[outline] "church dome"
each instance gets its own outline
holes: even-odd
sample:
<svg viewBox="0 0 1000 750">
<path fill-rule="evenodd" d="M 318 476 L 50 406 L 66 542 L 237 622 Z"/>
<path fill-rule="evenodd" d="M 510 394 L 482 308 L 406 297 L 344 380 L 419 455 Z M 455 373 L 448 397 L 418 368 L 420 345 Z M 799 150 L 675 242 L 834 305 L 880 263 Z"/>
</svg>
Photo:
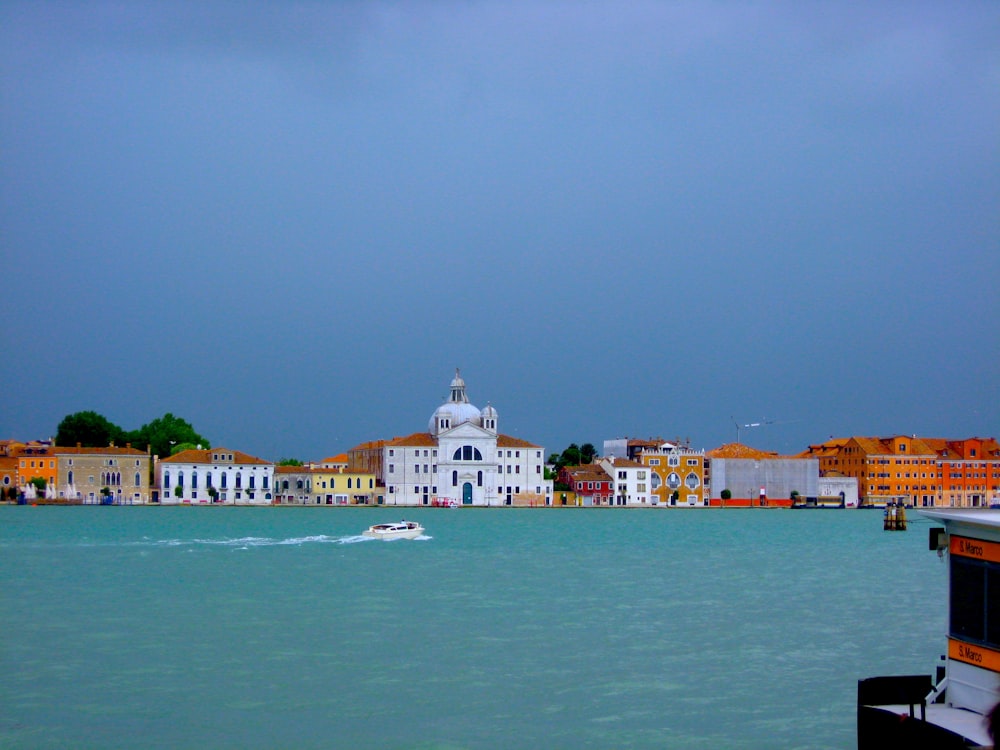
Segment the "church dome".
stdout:
<svg viewBox="0 0 1000 750">
<path fill-rule="evenodd" d="M 481 415 L 483 419 L 496 419 L 498 415 L 496 409 L 489 404 L 482 410 Z"/>
<path fill-rule="evenodd" d="M 470 403 L 458 403 L 446 402 L 437 408 L 433 414 L 429 424 L 429 431 L 435 435 L 440 429 L 449 429 L 463 423 L 469 422 L 477 425 L 481 425 L 481 415 L 479 409 Z"/>
<path fill-rule="evenodd" d="M 481 414 L 478 408 L 469 402 L 465 389 L 465 382 L 461 377 L 458 369 L 456 369 L 455 376 L 451 382 L 449 399 L 435 410 L 429 422 L 429 432 L 436 437 L 441 432 L 467 422 L 481 426 Z"/>
</svg>

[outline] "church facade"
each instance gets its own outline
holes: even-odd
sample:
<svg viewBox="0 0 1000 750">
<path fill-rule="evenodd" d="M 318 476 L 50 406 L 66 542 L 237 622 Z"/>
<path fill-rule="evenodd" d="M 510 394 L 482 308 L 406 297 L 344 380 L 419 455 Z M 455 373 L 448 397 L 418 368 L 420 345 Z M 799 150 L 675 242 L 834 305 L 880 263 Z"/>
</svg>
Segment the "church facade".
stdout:
<svg viewBox="0 0 1000 750">
<path fill-rule="evenodd" d="M 498 432 L 499 414 L 490 404 L 481 410 L 469 402 L 464 381 L 457 369 L 448 399 L 435 410 L 429 421 L 428 430 L 385 442 L 382 447 L 382 478 L 385 488 L 385 505 L 457 505 L 474 506 L 551 505 L 553 481 L 545 478 L 545 456 L 543 447 Z"/>
</svg>

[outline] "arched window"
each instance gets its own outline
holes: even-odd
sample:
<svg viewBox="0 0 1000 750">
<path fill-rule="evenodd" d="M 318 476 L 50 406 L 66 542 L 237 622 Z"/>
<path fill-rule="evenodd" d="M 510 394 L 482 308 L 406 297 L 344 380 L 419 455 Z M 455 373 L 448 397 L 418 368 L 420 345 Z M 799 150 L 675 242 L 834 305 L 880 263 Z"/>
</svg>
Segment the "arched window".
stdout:
<svg viewBox="0 0 1000 750">
<path fill-rule="evenodd" d="M 191 487 L 193 489 L 197 489 L 198 485 L 198 477 L 197 470 L 192 470 Z"/>
<path fill-rule="evenodd" d="M 178 475 L 178 486 L 183 487 L 184 485 L 184 472 L 179 470 Z"/>
<path fill-rule="evenodd" d="M 350 477 L 348 477 L 347 482 L 347 488 L 350 489 L 352 488 L 352 478 Z"/>
<path fill-rule="evenodd" d="M 237 471 L 235 479 L 235 489 L 242 489 L 242 477 L 241 472 Z"/>
<path fill-rule="evenodd" d="M 164 488 L 168 488 L 171 486 L 170 481 L 170 473 L 171 472 L 167 471 L 164 474 L 164 483 L 163 481 Z"/>
<path fill-rule="evenodd" d="M 74 476 L 73 471 L 69 471 L 67 479 L 68 479 L 68 484 L 73 485 Z M 4 478 L 4 484 L 9 484 L 9 479 L 6 475 Z"/>
<path fill-rule="evenodd" d="M 458 478 L 457 471 L 453 471 L 452 474 L 452 483 L 453 487 L 457 487 L 457 480 Z"/>
<path fill-rule="evenodd" d="M 134 485 L 137 487 L 141 486 L 141 477 L 140 473 L 136 472 L 134 478 Z"/>
<path fill-rule="evenodd" d="M 482 461 L 483 459 L 482 455 L 478 448 L 476 448 L 470 445 L 466 445 L 456 449 L 452 460 L 477 461 Z"/>
<path fill-rule="evenodd" d="M 221 488 L 226 490 L 227 486 L 227 477 L 228 477 L 227 473 L 223 472 L 221 476 Z"/>
<path fill-rule="evenodd" d="M 482 487 L 483 485 L 483 473 L 480 469 L 477 474 L 477 486 Z"/>
</svg>

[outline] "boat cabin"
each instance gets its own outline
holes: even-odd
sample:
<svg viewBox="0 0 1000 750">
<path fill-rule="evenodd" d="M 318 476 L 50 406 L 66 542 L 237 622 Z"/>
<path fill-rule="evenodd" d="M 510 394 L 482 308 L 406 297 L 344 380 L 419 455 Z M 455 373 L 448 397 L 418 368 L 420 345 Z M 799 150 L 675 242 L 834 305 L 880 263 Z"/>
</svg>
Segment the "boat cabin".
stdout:
<svg viewBox="0 0 1000 750">
<path fill-rule="evenodd" d="M 968 748 L 993 746 L 988 729 L 988 716 L 1000 700 L 1000 511 L 984 510 L 923 510 L 919 513 L 942 525 L 930 529 L 929 547 L 940 555 L 947 555 L 949 578 L 947 652 L 937 674 L 875 677 L 858 682 L 858 750 L 889 747 Z"/>
</svg>

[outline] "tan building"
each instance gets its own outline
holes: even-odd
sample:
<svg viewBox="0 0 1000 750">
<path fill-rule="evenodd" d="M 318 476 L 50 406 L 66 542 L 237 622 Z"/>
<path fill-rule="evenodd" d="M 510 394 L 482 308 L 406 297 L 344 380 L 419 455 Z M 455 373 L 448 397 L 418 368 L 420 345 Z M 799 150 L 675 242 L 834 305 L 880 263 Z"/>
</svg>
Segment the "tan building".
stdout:
<svg viewBox="0 0 1000 750">
<path fill-rule="evenodd" d="M 87 447 L 55 447 L 51 449 L 56 459 L 57 476 L 56 483 L 56 499 L 87 504 L 144 504 L 150 502 L 151 459 L 148 453 L 127 445 L 123 447 L 110 446 L 105 448 Z"/>
</svg>

